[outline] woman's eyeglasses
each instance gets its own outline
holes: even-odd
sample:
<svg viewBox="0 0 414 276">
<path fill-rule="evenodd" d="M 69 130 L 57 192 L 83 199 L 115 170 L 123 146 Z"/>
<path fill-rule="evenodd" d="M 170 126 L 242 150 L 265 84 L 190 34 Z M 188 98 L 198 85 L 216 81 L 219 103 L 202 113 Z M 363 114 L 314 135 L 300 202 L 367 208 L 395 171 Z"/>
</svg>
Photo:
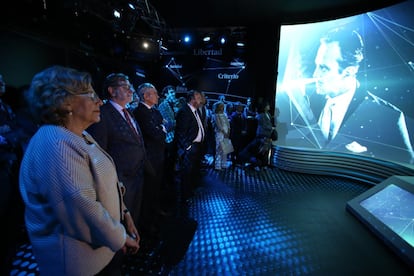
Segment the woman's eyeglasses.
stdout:
<svg viewBox="0 0 414 276">
<path fill-rule="evenodd" d="M 89 92 L 80 93 L 78 94 L 74 94 L 77 96 L 86 96 L 90 98 L 93 102 L 97 102 L 101 100 L 97 94 L 97 93 L 93 91 L 89 91 Z"/>
</svg>

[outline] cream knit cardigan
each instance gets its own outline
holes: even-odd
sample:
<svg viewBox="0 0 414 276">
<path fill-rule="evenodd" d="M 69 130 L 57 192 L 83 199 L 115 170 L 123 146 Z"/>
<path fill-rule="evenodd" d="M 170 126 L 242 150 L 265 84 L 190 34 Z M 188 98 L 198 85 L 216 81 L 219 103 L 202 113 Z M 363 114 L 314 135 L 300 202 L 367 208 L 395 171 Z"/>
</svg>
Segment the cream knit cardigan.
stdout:
<svg viewBox="0 0 414 276">
<path fill-rule="evenodd" d="M 116 252 L 124 245 L 126 238 L 126 232 L 124 226 L 120 223 L 123 207 L 121 193 L 114 164 L 110 156 L 101 149 L 90 135 L 84 132 L 84 137 L 80 137 L 60 126 L 46 125 L 40 128 L 30 141 L 21 164 L 19 183 L 21 193 L 25 206 L 25 221 L 32 247 L 41 275 L 94 275 L 104 268 L 110 261 Z"/>
</svg>

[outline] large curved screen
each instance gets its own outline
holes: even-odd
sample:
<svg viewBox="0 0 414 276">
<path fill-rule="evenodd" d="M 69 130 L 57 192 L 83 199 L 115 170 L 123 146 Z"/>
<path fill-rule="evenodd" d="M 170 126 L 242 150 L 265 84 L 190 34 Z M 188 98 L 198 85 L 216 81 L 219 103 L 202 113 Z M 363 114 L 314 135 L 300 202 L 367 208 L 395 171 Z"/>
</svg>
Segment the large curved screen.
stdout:
<svg viewBox="0 0 414 276">
<path fill-rule="evenodd" d="M 413 0 L 379 10 L 341 19 L 322 22 L 281 26 L 278 62 L 278 73 L 276 89 L 276 114 L 279 137 L 278 144 L 284 146 L 343 152 L 370 156 L 376 158 L 411 164 L 414 160 L 413 144 L 414 122 L 414 18 L 412 14 L 414 7 Z"/>
</svg>

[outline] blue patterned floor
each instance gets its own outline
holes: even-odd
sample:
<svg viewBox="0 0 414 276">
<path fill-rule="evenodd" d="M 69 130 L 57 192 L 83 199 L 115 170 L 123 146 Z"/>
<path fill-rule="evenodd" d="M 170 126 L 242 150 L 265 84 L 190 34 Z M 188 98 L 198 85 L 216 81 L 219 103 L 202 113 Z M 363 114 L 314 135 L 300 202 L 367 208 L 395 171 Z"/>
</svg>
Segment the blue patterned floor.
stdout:
<svg viewBox="0 0 414 276">
<path fill-rule="evenodd" d="M 129 261 L 125 267 L 125 275 L 313 275 L 387 275 L 387 271 L 392 271 L 392 275 L 412 275 L 407 267 L 375 237 L 345 210 L 345 203 L 371 187 L 340 178 L 301 174 L 283 171 L 275 168 L 259 171 L 234 167 L 221 171 L 207 170 L 204 177 L 204 182 L 190 201 L 189 216 L 198 222 L 197 229 L 187 250 L 185 255 L 177 265 L 165 269 L 158 256 L 151 256 L 149 264 L 147 255 Z M 29 244 L 23 243 L 16 254 L 10 275 L 38 275 L 36 263 L 31 253 Z"/>
</svg>

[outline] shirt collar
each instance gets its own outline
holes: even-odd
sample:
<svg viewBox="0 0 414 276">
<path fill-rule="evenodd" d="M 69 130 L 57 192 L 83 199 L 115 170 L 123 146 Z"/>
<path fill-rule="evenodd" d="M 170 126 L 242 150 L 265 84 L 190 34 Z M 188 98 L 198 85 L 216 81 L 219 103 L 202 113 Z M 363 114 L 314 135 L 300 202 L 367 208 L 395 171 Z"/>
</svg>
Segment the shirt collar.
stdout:
<svg viewBox="0 0 414 276">
<path fill-rule="evenodd" d="M 123 107 L 117 103 L 111 100 L 108 101 L 114 106 L 114 107 L 117 111 L 122 112 L 124 111 L 122 110 L 126 107 Z"/>
<path fill-rule="evenodd" d="M 191 104 L 187 103 L 187 104 L 190 108 L 192 111 L 193 112 L 197 110 L 197 109 L 192 106 Z"/>
<path fill-rule="evenodd" d="M 151 107 L 147 104 L 144 102 L 140 102 L 149 109 L 153 108 Z"/>
</svg>

